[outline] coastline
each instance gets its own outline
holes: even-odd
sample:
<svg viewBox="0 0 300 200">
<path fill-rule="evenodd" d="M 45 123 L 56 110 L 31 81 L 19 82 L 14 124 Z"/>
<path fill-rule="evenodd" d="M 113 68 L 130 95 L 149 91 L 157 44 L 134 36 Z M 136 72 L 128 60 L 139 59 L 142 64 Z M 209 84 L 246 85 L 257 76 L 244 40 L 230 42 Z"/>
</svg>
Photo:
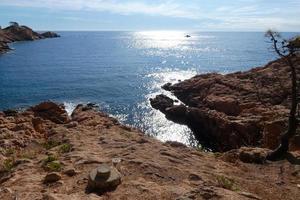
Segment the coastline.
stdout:
<svg viewBox="0 0 300 200">
<path fill-rule="evenodd" d="M 166 83 L 162 88 L 171 92 L 184 104 L 178 105 L 174 105 L 174 100 L 164 95 L 159 95 L 150 100 L 152 107 L 159 110 L 166 115 L 167 118 L 175 122 L 188 125 L 193 131 L 198 140 L 202 141 L 207 146 L 215 151 L 226 151 L 239 148 L 242 146 L 253 146 L 273 149 L 277 147 L 280 136 L 286 128 L 286 124 L 288 117 L 290 92 L 289 69 L 281 59 L 271 62 L 262 67 L 258 67 L 244 72 L 239 72 L 223 75 L 215 73 L 198 75 L 190 79 L 174 84 Z M 296 136 L 292 141 L 291 149 L 300 150 L 300 145 Z M 297 57 L 297 62 L 299 61 L 299 57 Z"/>
<path fill-rule="evenodd" d="M 2 54 L 12 50 L 9 46 L 9 44 L 14 42 L 21 41 L 32 41 L 41 39 L 52 38 L 60 37 L 59 35 L 53 32 L 48 31 L 43 33 L 38 33 L 34 31 L 30 28 L 26 26 L 20 26 L 18 23 L 14 22 L 15 23 L 3 29 L 0 28 L 0 54 Z"/>
</svg>

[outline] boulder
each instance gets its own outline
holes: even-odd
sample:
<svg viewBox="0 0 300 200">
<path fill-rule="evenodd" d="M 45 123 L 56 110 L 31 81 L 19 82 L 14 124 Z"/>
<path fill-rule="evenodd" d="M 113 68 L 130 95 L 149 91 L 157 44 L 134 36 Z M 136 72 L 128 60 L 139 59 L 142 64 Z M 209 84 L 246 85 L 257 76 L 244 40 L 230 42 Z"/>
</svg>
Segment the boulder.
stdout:
<svg viewBox="0 0 300 200">
<path fill-rule="evenodd" d="M 162 95 L 159 95 L 152 99 L 152 97 L 150 100 L 151 106 L 154 108 L 159 110 L 163 112 L 167 109 L 166 108 L 172 107 L 174 103 L 174 100 L 173 100 L 165 95 L 161 94 Z"/>
<path fill-rule="evenodd" d="M 58 181 L 61 180 L 61 175 L 55 172 L 54 172 L 47 174 L 44 179 L 43 182 L 43 183 L 47 184 L 49 183 L 53 183 Z"/>
<path fill-rule="evenodd" d="M 69 118 L 67 113 L 63 106 L 49 101 L 50 102 L 45 102 L 41 103 L 38 105 L 31 108 L 30 110 L 34 112 L 35 116 L 40 117 L 44 119 L 49 120 L 55 123 L 62 124 L 67 123 L 69 120 Z"/>
<path fill-rule="evenodd" d="M 270 150 L 261 148 L 255 148 L 243 147 L 239 149 L 239 159 L 243 162 L 248 163 L 252 163 L 261 164 L 265 163 L 267 154 L 268 154 Z"/>
<path fill-rule="evenodd" d="M 87 188 L 90 190 L 99 192 L 101 193 L 102 192 L 114 190 L 121 182 L 121 176 L 117 169 L 106 164 L 101 164 L 96 168 L 91 171 L 89 175 L 88 184 Z"/>
<path fill-rule="evenodd" d="M 73 168 L 68 168 L 70 169 L 66 169 L 63 173 L 71 177 L 72 176 L 76 175 L 77 173 L 75 169 Z"/>
</svg>

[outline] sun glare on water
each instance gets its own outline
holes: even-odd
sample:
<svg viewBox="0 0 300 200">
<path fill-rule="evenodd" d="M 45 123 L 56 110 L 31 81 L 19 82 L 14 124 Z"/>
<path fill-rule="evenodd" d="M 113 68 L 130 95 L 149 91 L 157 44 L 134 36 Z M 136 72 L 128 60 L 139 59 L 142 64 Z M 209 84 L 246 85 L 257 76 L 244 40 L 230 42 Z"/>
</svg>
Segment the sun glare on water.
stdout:
<svg viewBox="0 0 300 200">
<path fill-rule="evenodd" d="M 180 48 L 191 43 L 191 38 L 185 36 L 189 34 L 188 33 L 181 31 L 142 31 L 140 32 L 135 32 L 134 35 L 136 43 L 135 47 L 136 46 L 142 48 L 161 48 L 165 49 L 174 48 Z"/>
</svg>

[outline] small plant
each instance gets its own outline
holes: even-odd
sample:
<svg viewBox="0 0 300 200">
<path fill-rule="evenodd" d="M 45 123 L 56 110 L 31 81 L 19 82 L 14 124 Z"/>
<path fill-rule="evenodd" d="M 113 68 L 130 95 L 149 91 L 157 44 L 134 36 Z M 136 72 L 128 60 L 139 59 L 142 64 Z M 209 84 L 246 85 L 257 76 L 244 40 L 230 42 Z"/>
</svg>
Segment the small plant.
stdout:
<svg viewBox="0 0 300 200">
<path fill-rule="evenodd" d="M 7 156 L 9 156 L 15 154 L 15 150 L 11 148 L 10 149 L 6 149 L 5 154 Z"/>
<path fill-rule="evenodd" d="M 46 159 L 44 159 L 43 163 L 46 164 L 47 163 L 52 162 L 57 160 L 57 157 L 53 155 L 49 155 Z"/>
<path fill-rule="evenodd" d="M 21 153 L 19 156 L 20 158 L 29 159 L 34 159 L 36 156 L 34 152 L 23 152 L 25 153 Z"/>
<path fill-rule="evenodd" d="M 218 185 L 225 189 L 232 190 L 232 191 L 236 191 L 239 189 L 236 186 L 235 182 L 233 181 L 235 180 L 233 180 L 221 175 L 219 175 L 215 178 L 217 178 Z"/>
<path fill-rule="evenodd" d="M 72 149 L 72 145 L 68 143 L 65 143 L 61 145 L 59 149 L 59 152 L 62 153 L 67 153 L 71 151 Z"/>
<path fill-rule="evenodd" d="M 62 170 L 62 164 L 58 161 L 52 161 L 54 162 L 50 162 L 45 166 L 48 171 L 56 171 L 57 172 Z"/>
<path fill-rule="evenodd" d="M 215 158 L 218 158 L 222 156 L 222 153 L 218 152 L 215 152 L 213 153 Z"/>
<path fill-rule="evenodd" d="M 43 161 L 42 166 L 45 170 L 50 171 L 61 171 L 62 169 L 62 164 L 58 161 L 56 157 L 52 155 L 50 155 L 45 159 Z"/>
<path fill-rule="evenodd" d="M 9 172 L 11 172 L 13 167 L 14 167 L 14 161 L 11 159 L 6 159 L 3 163 L 3 167 L 4 171 Z"/>
<path fill-rule="evenodd" d="M 48 141 L 47 142 L 43 144 L 44 148 L 48 150 L 53 148 L 54 147 L 61 145 L 59 144 L 61 143 L 53 140 L 50 140 Z"/>
</svg>

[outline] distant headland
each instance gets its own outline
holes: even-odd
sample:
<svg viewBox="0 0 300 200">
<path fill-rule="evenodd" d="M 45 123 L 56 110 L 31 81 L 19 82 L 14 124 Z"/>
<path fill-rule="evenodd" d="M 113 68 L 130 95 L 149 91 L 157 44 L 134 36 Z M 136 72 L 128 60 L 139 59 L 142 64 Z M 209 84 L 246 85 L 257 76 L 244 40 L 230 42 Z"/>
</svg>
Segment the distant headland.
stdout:
<svg viewBox="0 0 300 200">
<path fill-rule="evenodd" d="M 0 25 L 0 53 L 4 53 L 10 50 L 11 50 L 8 44 L 13 42 L 20 41 L 30 41 L 48 38 L 50 38 L 61 37 L 56 33 L 52 32 L 48 31 L 49 32 L 39 33 L 34 31 L 30 28 L 26 26 L 22 25 L 20 25 L 16 22 L 10 22 L 10 26 L 7 27 L 2 29 Z"/>
</svg>

